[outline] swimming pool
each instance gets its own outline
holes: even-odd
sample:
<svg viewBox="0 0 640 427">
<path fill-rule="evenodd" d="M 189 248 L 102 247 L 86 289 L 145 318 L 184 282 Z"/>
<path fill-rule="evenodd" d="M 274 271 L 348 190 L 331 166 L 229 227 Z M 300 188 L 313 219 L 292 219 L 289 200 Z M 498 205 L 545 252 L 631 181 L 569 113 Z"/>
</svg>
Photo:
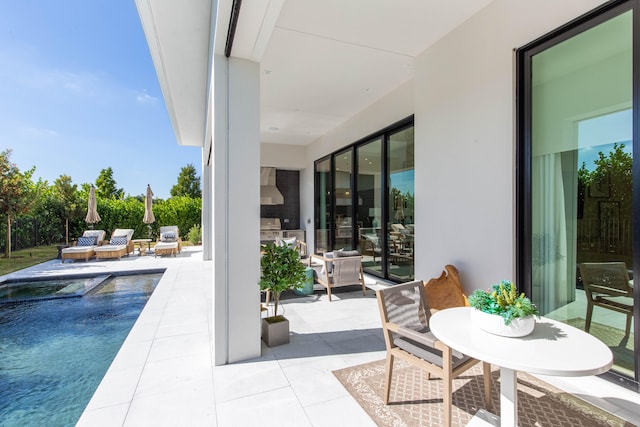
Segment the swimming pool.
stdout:
<svg viewBox="0 0 640 427">
<path fill-rule="evenodd" d="M 163 273 L 154 273 L 113 277 L 97 286 L 90 292 L 79 298 L 38 299 L 32 301 L 0 305 L 0 426 L 44 425 L 49 426 L 72 426 L 76 423 L 161 277 Z"/>
<path fill-rule="evenodd" d="M 30 301 L 38 299 L 52 299 L 70 297 L 80 297 L 90 292 L 99 286 L 105 281 L 110 279 L 111 275 L 99 275 L 101 276 L 81 277 L 74 277 L 53 279 L 41 278 L 34 279 L 12 280 L 0 283 L 0 304 Z"/>
</svg>

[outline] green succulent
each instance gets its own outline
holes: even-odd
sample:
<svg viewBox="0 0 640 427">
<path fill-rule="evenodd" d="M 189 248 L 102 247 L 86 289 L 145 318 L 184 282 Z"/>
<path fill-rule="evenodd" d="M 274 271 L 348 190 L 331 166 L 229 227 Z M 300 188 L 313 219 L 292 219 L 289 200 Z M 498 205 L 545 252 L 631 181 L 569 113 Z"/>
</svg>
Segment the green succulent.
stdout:
<svg viewBox="0 0 640 427">
<path fill-rule="evenodd" d="M 492 284 L 489 290 L 476 289 L 468 298 L 470 305 L 475 308 L 486 313 L 499 315 L 504 318 L 504 324 L 509 325 L 513 319 L 525 317 L 531 315 L 539 316 L 539 312 L 537 308 L 524 293 L 518 294 L 515 286 L 512 281 L 503 280 L 497 284 Z"/>
</svg>

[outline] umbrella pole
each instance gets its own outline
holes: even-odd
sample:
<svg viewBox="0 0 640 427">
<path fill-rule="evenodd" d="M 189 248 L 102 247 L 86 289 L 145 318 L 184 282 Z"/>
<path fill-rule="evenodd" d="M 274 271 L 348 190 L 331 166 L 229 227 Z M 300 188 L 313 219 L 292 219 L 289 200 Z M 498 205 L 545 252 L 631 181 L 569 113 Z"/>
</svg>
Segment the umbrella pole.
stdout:
<svg viewBox="0 0 640 427">
<path fill-rule="evenodd" d="M 151 238 L 151 225 L 149 224 L 147 225 L 148 229 L 148 238 Z"/>
</svg>

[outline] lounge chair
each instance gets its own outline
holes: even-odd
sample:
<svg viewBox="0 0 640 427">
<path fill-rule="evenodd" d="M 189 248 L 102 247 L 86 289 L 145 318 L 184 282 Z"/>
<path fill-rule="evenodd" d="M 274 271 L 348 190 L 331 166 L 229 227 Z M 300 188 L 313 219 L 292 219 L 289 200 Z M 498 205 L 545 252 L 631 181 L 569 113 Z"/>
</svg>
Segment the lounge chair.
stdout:
<svg viewBox="0 0 640 427">
<path fill-rule="evenodd" d="M 351 251 L 342 250 L 331 253 L 327 253 L 323 255 L 311 254 L 309 258 L 309 266 L 313 267 L 314 262 L 319 262 L 322 267 L 321 271 L 317 275 L 317 282 L 326 288 L 329 300 L 332 301 L 332 288 L 340 286 L 361 284 L 363 295 L 366 295 L 366 290 L 364 276 L 362 266 L 362 257 L 357 250 Z"/>
<path fill-rule="evenodd" d="M 171 255 L 176 256 L 176 254 L 181 252 L 182 244 L 179 234 L 179 230 L 177 226 L 162 226 L 160 229 L 160 237 L 154 247 L 154 256 Z"/>
<path fill-rule="evenodd" d="M 360 241 L 360 248 L 362 255 L 367 256 L 371 256 L 373 259 L 374 264 L 377 257 L 381 257 L 382 251 L 380 244 L 380 239 L 374 232 L 373 234 L 362 234 Z"/>
<path fill-rule="evenodd" d="M 117 229 L 113 231 L 109 244 L 96 247 L 95 250 L 96 259 L 111 259 L 115 258 L 119 259 L 124 256 L 134 251 L 134 245 L 131 239 L 135 230 L 131 229 Z"/>
<path fill-rule="evenodd" d="M 95 248 L 99 246 L 103 243 L 105 232 L 104 230 L 86 230 L 81 237 L 79 237 L 74 246 L 62 249 L 61 254 L 61 260 L 62 264 L 67 259 L 75 260 L 80 259 L 84 259 L 86 263 L 91 257 L 95 256 Z"/>
</svg>

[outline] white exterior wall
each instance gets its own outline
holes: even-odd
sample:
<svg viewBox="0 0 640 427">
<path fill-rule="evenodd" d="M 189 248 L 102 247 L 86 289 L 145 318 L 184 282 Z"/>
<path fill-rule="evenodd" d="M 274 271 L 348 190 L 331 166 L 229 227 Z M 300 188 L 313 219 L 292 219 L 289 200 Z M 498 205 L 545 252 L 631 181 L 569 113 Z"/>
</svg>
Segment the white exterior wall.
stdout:
<svg viewBox="0 0 640 427">
<path fill-rule="evenodd" d="M 214 334 L 213 341 L 214 361 L 216 365 L 229 363 L 261 356 L 259 297 L 259 194 L 260 186 L 259 169 L 260 165 L 259 114 L 259 63 L 216 55 L 214 59 L 214 90 L 212 178 L 213 224 L 213 265 Z M 246 248 L 257 248 L 253 252 Z"/>
<path fill-rule="evenodd" d="M 259 247 L 259 165 L 301 169 L 301 221 L 307 228 L 309 248 L 314 248 L 313 220 L 314 210 L 313 165 L 314 161 L 410 115 L 415 114 L 416 170 L 416 278 L 426 279 L 439 275 L 446 263 L 459 267 L 467 292 L 514 276 L 515 148 L 514 128 L 515 90 L 513 50 L 599 5 L 601 0 L 542 0 L 535 2 L 523 0 L 497 0 L 415 58 L 415 77 L 307 147 L 301 164 L 301 149 L 275 144 L 259 144 L 259 65 L 248 61 L 215 57 L 214 155 L 212 175 L 214 290 L 214 348 L 216 365 L 259 356 L 260 348 L 258 301 L 259 254 L 245 251 L 248 245 Z"/>
<path fill-rule="evenodd" d="M 260 165 L 266 167 L 275 167 L 279 169 L 298 170 L 304 169 L 307 166 L 306 161 L 306 146 L 282 144 L 262 143 L 260 153 Z"/>
<path fill-rule="evenodd" d="M 210 77 L 211 83 L 208 96 L 208 103 L 205 135 L 205 139 L 202 151 L 202 175 L 201 179 L 202 183 L 202 215 L 201 230 L 203 253 L 203 260 L 210 261 L 213 259 L 213 189 L 213 178 L 212 174 L 213 170 L 212 164 L 213 158 L 213 150 L 212 143 L 214 135 L 215 124 L 213 120 L 214 111 L 215 89 L 215 85 L 213 81 L 213 65 Z M 210 159 L 209 156 L 210 151 L 212 154 Z"/>
<path fill-rule="evenodd" d="M 514 49 L 526 44 L 597 6 L 603 1 L 572 0 L 560 2 L 549 0 L 531 2 L 523 0 L 496 0 L 418 57 L 415 64 L 416 186 L 416 277 L 425 279 L 438 275 L 446 263 L 458 266 L 467 292 L 477 288 L 485 288 L 501 279 L 513 279 L 515 274 L 515 80 Z"/>
<path fill-rule="evenodd" d="M 313 218 L 314 201 L 313 188 L 313 162 L 325 155 L 381 129 L 411 114 L 415 114 L 416 278 L 425 279 L 438 276 L 446 264 L 457 265 L 468 293 L 477 288 L 484 288 L 501 279 L 513 279 L 515 274 L 515 138 L 514 134 L 515 100 L 514 50 L 528 43 L 603 3 L 599 0 L 544 0 L 533 2 L 525 0 L 496 0 L 417 57 L 415 63 L 415 78 L 309 146 L 307 157 L 308 166 L 301 177 L 302 218 Z M 307 231 L 309 244 L 313 245 L 313 223 Z"/>
</svg>

